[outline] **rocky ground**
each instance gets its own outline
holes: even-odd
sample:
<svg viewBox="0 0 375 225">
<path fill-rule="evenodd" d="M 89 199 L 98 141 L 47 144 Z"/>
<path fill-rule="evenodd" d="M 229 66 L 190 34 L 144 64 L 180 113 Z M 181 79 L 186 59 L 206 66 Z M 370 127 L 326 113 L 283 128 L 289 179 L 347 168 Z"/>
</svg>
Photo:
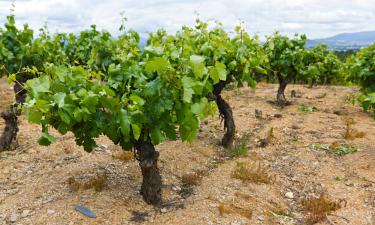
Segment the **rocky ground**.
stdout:
<svg viewBox="0 0 375 225">
<path fill-rule="evenodd" d="M 234 116 L 237 127 L 237 155 L 218 146 L 224 131 L 217 116 L 201 122 L 201 130 L 196 141 L 191 144 L 178 141 L 169 141 L 156 146 L 161 155 L 159 164 L 163 178 L 163 206 L 156 208 L 145 204 L 140 197 L 139 192 L 142 177 L 137 162 L 104 137 L 98 139 L 99 147 L 92 153 L 83 152 L 83 148 L 76 145 L 72 133 L 62 136 L 56 133 L 58 142 L 48 147 L 38 146 L 37 141 L 42 129 L 21 118 L 19 138 L 13 151 L 0 152 L 0 225 L 13 224 L 213 224 L 311 224 L 321 217 L 317 224 L 332 224 L 375 225 L 375 119 L 350 101 L 357 88 L 332 86 L 308 88 L 298 85 L 290 85 L 287 90 L 288 96 L 292 89 L 298 94 L 290 106 L 280 109 L 273 104 L 277 85 L 259 84 L 255 91 L 247 88 L 226 91 L 224 95 L 233 108 Z M 0 84 L 0 107 L 3 111 L 7 104 L 12 101 L 12 89 L 1 79 Z M 95 219 L 86 217 L 74 209 L 77 204 L 87 206 L 97 215 Z M 0 129 L 5 124 L 0 120 Z"/>
</svg>

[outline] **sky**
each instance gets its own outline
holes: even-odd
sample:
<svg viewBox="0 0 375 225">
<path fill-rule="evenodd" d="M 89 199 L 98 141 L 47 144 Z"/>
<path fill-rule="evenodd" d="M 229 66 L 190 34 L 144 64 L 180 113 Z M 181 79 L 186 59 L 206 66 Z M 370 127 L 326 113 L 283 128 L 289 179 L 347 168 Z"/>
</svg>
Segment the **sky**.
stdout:
<svg viewBox="0 0 375 225">
<path fill-rule="evenodd" d="M 196 17 L 208 21 L 220 21 L 227 30 L 231 30 L 242 21 L 248 32 L 262 36 L 269 35 L 276 31 L 289 35 L 296 33 L 306 33 L 309 39 L 327 37 L 340 33 L 375 30 L 375 0 L 173 0 L 36 0 L 14 0 L 17 25 L 28 23 L 32 28 L 37 30 L 46 23 L 51 32 L 76 32 L 88 28 L 92 24 L 96 24 L 98 28 L 107 30 L 117 35 L 121 20 L 121 11 L 127 18 L 126 27 L 134 29 L 146 37 L 148 32 L 155 31 L 159 28 L 163 28 L 170 32 L 174 32 L 184 25 L 193 25 Z M 0 24 L 4 23 L 6 17 L 9 13 L 12 4 L 12 0 L 0 0 Z"/>
</svg>

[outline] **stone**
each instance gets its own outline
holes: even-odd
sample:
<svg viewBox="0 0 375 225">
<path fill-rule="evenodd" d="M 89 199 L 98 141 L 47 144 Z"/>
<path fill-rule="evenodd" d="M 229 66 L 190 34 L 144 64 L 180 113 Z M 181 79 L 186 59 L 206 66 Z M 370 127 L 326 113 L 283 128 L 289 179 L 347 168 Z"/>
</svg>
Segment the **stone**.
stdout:
<svg viewBox="0 0 375 225">
<path fill-rule="evenodd" d="M 172 189 L 172 190 L 177 191 L 181 191 L 182 190 L 181 187 L 177 186 L 173 186 Z"/>
<path fill-rule="evenodd" d="M 21 217 L 24 218 L 30 215 L 31 210 L 26 210 L 28 209 L 24 210 L 23 210 L 21 214 Z"/>
<path fill-rule="evenodd" d="M 293 129 L 301 129 L 302 127 L 301 126 L 297 124 L 294 124 L 290 127 Z"/>
<path fill-rule="evenodd" d="M 160 211 L 162 212 L 160 213 L 166 213 L 167 211 L 167 209 L 166 208 L 162 208 Z"/>
<path fill-rule="evenodd" d="M 18 214 L 16 213 L 12 213 L 9 218 L 9 222 L 14 223 L 18 220 Z"/>
<path fill-rule="evenodd" d="M 285 198 L 286 197 L 289 199 L 293 199 L 294 197 L 294 196 L 293 192 L 288 192 L 285 194 Z"/>
<path fill-rule="evenodd" d="M 54 214 L 56 212 L 53 210 L 47 210 L 47 214 L 50 215 Z"/>
</svg>

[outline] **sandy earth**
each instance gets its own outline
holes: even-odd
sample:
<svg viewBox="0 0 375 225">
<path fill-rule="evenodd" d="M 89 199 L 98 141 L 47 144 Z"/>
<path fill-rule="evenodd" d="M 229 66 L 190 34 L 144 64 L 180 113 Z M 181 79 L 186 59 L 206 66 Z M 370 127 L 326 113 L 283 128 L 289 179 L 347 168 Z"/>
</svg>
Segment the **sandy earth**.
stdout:
<svg viewBox="0 0 375 225">
<path fill-rule="evenodd" d="M 232 104 L 237 130 L 237 136 L 246 140 L 247 156 L 235 158 L 226 157 L 223 149 L 218 144 L 223 133 L 218 116 L 201 122 L 201 131 L 196 141 L 191 144 L 178 141 L 169 141 L 157 146 L 157 150 L 161 152 L 160 167 L 163 178 L 163 207 L 155 208 L 144 203 L 139 194 L 141 175 L 137 162 L 133 160 L 124 161 L 118 158 L 122 150 L 103 137 L 98 140 L 99 146 L 93 153 L 87 153 L 74 143 L 74 138 L 71 133 L 64 136 L 56 134 L 58 142 L 48 147 L 42 147 L 37 144 L 37 138 L 41 131 L 39 127 L 28 123 L 22 116 L 20 124 L 20 133 L 16 150 L 0 153 L 0 225 L 9 224 L 202 224 L 305 224 L 309 214 L 304 210 L 302 202 L 307 199 L 319 197 L 322 192 L 333 201 L 347 202 L 341 208 L 328 215 L 329 220 L 322 221 L 318 224 L 332 224 L 375 225 L 375 121 L 372 116 L 348 101 L 357 90 L 355 88 L 334 86 L 309 89 L 303 86 L 293 85 L 288 86 L 287 93 L 294 89 L 299 97 L 292 100 L 292 104 L 282 110 L 269 102 L 275 98 L 276 85 L 259 84 L 256 90 L 243 89 L 224 92 L 224 97 Z M 270 184 L 244 182 L 231 176 L 238 162 L 242 162 L 246 165 L 253 165 L 255 172 L 259 163 L 269 176 Z M 312 147 L 312 145 L 325 144 L 329 145 L 335 142 L 358 147 L 360 152 L 339 156 L 328 150 Z M 2 111 L 12 99 L 12 91 L 3 79 L 0 83 L 0 107 Z M 365 137 L 348 140 L 344 138 L 346 127 L 345 118 L 352 118 L 356 122 L 351 126 L 354 130 L 365 132 Z M 94 219 L 85 217 L 74 209 L 76 203 L 91 208 L 98 217 Z M 182 183 L 182 178 L 192 173 L 199 174 L 201 180 L 196 178 L 197 185 L 190 186 Z M 260 143 L 267 135 L 272 127 L 273 137 L 267 147 L 260 147 Z M 104 176 L 102 186 L 96 190 L 87 183 Z M 299 111 L 301 104 L 317 107 L 318 111 L 309 113 Z M 255 109 L 262 110 L 262 118 L 255 118 Z M 0 120 L 0 128 L 3 129 L 4 122 Z"/>
</svg>

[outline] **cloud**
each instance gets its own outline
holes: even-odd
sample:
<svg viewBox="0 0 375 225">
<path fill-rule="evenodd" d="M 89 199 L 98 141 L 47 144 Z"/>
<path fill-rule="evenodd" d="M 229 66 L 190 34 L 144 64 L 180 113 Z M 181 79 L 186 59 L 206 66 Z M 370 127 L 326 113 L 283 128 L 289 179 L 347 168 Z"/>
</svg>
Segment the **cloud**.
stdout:
<svg viewBox="0 0 375 225">
<path fill-rule="evenodd" d="M 117 34 L 121 19 L 120 13 L 124 11 L 128 20 L 127 27 L 135 29 L 144 35 L 159 28 L 164 28 L 170 32 L 174 32 L 184 25 L 193 25 L 197 14 L 203 19 L 211 21 L 219 20 L 227 30 L 232 29 L 240 20 L 244 22 L 249 32 L 261 35 L 268 35 L 277 30 L 289 35 L 296 33 L 305 33 L 312 38 L 328 36 L 343 32 L 352 32 L 366 30 L 375 30 L 375 7 L 374 0 L 291 0 L 178 0 L 122 0 L 38 0 L 15 0 L 15 11 L 18 24 L 27 23 L 33 28 L 37 29 L 47 22 L 50 31 L 77 32 L 88 27 L 92 24 L 96 24 L 100 28 Z M 0 22 L 3 23 L 13 1 L 3 0 L 0 3 Z"/>
</svg>

